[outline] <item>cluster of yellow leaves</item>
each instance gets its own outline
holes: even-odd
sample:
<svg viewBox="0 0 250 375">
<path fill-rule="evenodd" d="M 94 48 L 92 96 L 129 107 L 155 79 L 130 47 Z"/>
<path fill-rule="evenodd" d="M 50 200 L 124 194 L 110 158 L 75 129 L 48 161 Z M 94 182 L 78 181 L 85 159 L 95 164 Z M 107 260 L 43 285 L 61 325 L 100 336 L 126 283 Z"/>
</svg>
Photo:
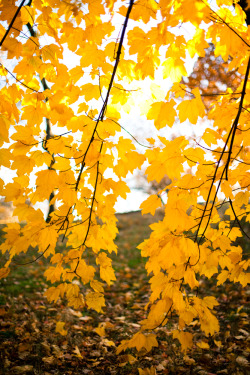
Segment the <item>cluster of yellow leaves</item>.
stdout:
<svg viewBox="0 0 250 375">
<path fill-rule="evenodd" d="M 229 72 L 237 67 L 239 74 L 247 74 L 250 38 L 244 14 L 237 2 L 230 0 L 218 0 L 217 4 L 196 0 L 164 1 L 146 0 L 128 3 L 103 0 L 85 2 L 48 0 L 33 0 L 30 5 L 19 9 L 15 1 L 3 0 L 0 7 L 1 85 L 0 100 L 0 155 L 2 166 L 16 173 L 11 183 L 0 179 L 0 194 L 15 205 L 14 215 L 26 225 L 10 223 L 4 230 L 4 242 L 0 247 L 1 252 L 10 256 L 0 270 L 0 278 L 6 277 L 10 270 L 12 258 L 31 247 L 38 248 L 38 256 L 49 257 L 51 265 L 45 272 L 46 279 L 58 285 L 49 288 L 45 294 L 50 302 L 66 297 L 70 306 L 77 309 L 85 307 L 101 313 L 105 305 L 104 284 L 111 285 L 116 279 L 109 254 L 118 251 L 114 242 L 117 232 L 114 204 L 119 196 L 125 199 L 129 189 L 124 179 L 146 161 L 146 173 L 148 181 L 161 181 L 166 175 L 171 179 L 163 221 L 152 226 L 153 231 L 149 239 L 139 246 L 143 257 L 148 257 L 146 268 L 150 276 L 151 294 L 148 306 L 148 316 L 142 323 L 142 329 L 131 340 L 122 342 L 117 352 L 133 347 L 149 351 L 158 344 L 153 333 L 143 333 L 165 323 L 171 310 L 179 314 L 179 327 L 173 333 L 173 337 L 179 340 L 185 352 L 192 344 L 192 336 L 187 327 L 196 319 L 207 336 L 220 330 L 212 308 L 218 304 L 213 297 L 194 297 L 194 289 L 198 288 L 200 275 L 210 278 L 216 274 L 219 285 L 228 280 L 246 285 L 248 281 L 247 269 L 250 263 L 242 257 L 242 249 L 235 245 L 235 239 L 243 234 L 238 228 L 232 228 L 232 221 L 243 216 L 249 221 L 249 191 L 250 95 L 249 84 L 240 83 L 236 97 L 229 88 L 225 95 L 215 97 L 207 114 L 198 88 L 190 89 L 183 83 L 188 75 L 186 57 L 204 56 L 209 41 L 215 45 L 215 55 L 227 60 L 230 56 Z M 161 77 L 163 83 L 159 89 L 151 85 L 151 99 L 145 111 L 145 98 L 135 105 L 143 107 L 145 116 L 154 123 L 157 132 L 178 122 L 183 126 L 195 124 L 200 135 L 203 123 L 210 121 L 199 141 L 190 141 L 188 134 L 170 140 L 163 136 L 150 140 L 151 148 L 138 152 L 132 140 L 117 135 L 125 128 L 120 123 L 122 110 L 128 113 L 133 102 L 133 90 L 126 89 L 132 81 Z M 142 212 L 154 214 L 167 192 L 163 189 L 147 199 L 141 206 Z M 116 42 L 122 22 L 124 35 L 126 31 L 127 14 L 131 21 L 123 47 Z M 229 202 L 226 213 L 230 219 L 221 223 L 220 201 L 223 197 Z M 67 237 L 66 251 L 62 253 L 55 249 L 59 236 Z M 54 207 L 47 221 L 40 207 L 46 201 Z M 58 322 L 55 330 L 63 335 L 67 333 L 62 322 Z M 193 27 L 193 38 L 189 38 L 183 26 L 188 24 Z M 87 264 L 90 251 L 95 260 L 95 265 Z M 74 67 L 66 56 L 69 50 L 73 54 Z M 104 327 L 99 327 L 97 333 L 102 335 Z M 50 123 L 51 132 L 45 131 Z M 168 88 L 169 78 L 172 86 Z"/>
</svg>

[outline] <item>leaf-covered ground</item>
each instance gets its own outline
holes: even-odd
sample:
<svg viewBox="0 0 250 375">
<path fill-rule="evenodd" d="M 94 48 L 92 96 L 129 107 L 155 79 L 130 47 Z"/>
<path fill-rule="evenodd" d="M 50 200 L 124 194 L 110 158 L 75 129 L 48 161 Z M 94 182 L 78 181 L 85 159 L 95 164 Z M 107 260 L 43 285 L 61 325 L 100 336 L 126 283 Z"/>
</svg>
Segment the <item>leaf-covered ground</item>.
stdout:
<svg viewBox="0 0 250 375">
<path fill-rule="evenodd" d="M 214 340 L 206 337 L 201 333 L 197 324 L 193 322 L 192 329 L 197 344 L 184 355 L 180 352 L 178 342 L 171 339 L 170 330 L 177 325 L 177 318 L 173 315 L 166 327 L 156 329 L 160 345 L 148 353 L 131 350 L 116 356 L 115 348 L 121 341 L 132 336 L 139 328 L 138 322 L 145 317 L 144 307 L 148 300 L 149 292 L 148 278 L 144 268 L 145 260 L 141 258 L 136 246 L 145 238 L 149 236 L 150 230 L 147 225 L 160 218 L 147 215 L 142 217 L 139 212 L 118 215 L 120 232 L 117 241 L 119 252 L 117 257 L 113 257 L 117 280 L 110 288 L 106 287 L 106 310 L 101 316 L 94 311 L 74 311 L 62 301 L 50 305 L 42 295 L 48 284 L 42 275 L 47 266 L 41 260 L 26 266 L 16 267 L 8 278 L 0 281 L 0 374 L 75 374 L 103 375 L 108 374 L 138 374 L 140 369 L 140 374 L 197 374 L 202 375 L 225 374 L 250 374 L 248 358 L 250 337 L 248 332 L 249 314 L 247 299 L 250 293 L 238 285 L 227 284 L 217 288 L 215 280 L 202 280 L 199 289 L 201 295 L 215 295 L 220 304 L 217 309 L 221 330 Z M 65 322 L 64 328 L 68 333 L 63 336 L 56 332 L 56 322 Z M 29 261 L 33 255 L 18 258 L 20 262 Z"/>
</svg>

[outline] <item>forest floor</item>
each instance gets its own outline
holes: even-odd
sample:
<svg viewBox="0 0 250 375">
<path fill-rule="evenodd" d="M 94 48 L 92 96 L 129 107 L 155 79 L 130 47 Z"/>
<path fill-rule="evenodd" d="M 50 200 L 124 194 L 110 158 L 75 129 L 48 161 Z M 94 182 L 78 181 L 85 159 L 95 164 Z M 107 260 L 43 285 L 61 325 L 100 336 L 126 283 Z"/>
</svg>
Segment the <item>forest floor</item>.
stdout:
<svg viewBox="0 0 250 375">
<path fill-rule="evenodd" d="M 195 343 L 209 344 L 205 350 L 196 345 L 184 355 L 180 351 L 178 342 L 172 339 L 169 331 L 177 326 L 177 318 L 173 315 L 166 327 L 156 329 L 159 346 L 154 348 L 148 353 L 131 349 L 116 356 L 116 348 L 122 340 L 130 338 L 139 328 L 139 322 L 146 317 L 144 307 L 147 303 L 150 291 L 147 274 L 144 267 L 145 259 L 141 258 L 137 245 L 150 235 L 149 224 L 160 219 L 159 215 L 154 217 L 147 215 L 141 216 L 140 212 L 124 214 L 118 214 L 118 226 L 120 231 L 116 241 L 119 248 L 118 256 L 112 257 L 117 279 L 111 287 L 105 287 L 106 307 L 103 314 L 99 314 L 92 310 L 77 311 L 70 309 L 62 299 L 54 304 L 48 303 L 43 294 L 48 285 L 43 275 L 46 265 L 41 260 L 26 266 L 14 268 L 8 278 L 0 281 L 0 374 L 18 374 L 71 375 L 84 374 L 95 375 L 122 374 L 140 374 L 144 375 L 163 374 L 187 374 L 212 375 L 216 374 L 245 375 L 250 374 L 248 358 L 250 351 L 249 345 L 250 337 L 248 330 L 249 318 L 249 306 L 246 301 L 250 294 L 247 288 L 243 289 L 240 285 L 227 283 L 216 288 L 216 279 L 208 280 L 201 280 L 199 291 L 201 296 L 214 295 L 220 304 L 216 309 L 222 331 L 212 339 L 204 336 L 195 321 L 191 327 Z M 64 337 L 55 331 L 57 321 L 64 321 L 67 333 Z M 26 254 L 22 260 L 30 260 Z M 106 329 L 95 329 L 102 326 Z"/>
</svg>

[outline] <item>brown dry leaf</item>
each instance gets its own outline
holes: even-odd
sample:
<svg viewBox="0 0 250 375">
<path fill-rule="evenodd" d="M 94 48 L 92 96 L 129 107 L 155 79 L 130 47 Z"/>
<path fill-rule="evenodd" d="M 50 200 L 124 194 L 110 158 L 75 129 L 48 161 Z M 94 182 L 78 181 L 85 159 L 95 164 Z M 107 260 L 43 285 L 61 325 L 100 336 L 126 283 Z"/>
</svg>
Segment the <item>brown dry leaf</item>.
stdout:
<svg viewBox="0 0 250 375">
<path fill-rule="evenodd" d="M 53 354 L 58 358 L 62 357 L 63 355 L 63 353 L 57 345 L 52 345 L 53 350 Z"/>
<path fill-rule="evenodd" d="M 239 329 L 239 333 L 240 332 L 244 335 L 248 337 L 249 336 L 249 332 L 243 329 Z"/>
<path fill-rule="evenodd" d="M 93 319 L 92 317 L 88 316 L 83 316 L 78 319 L 85 322 L 86 322 Z"/>
<path fill-rule="evenodd" d="M 83 358 L 78 347 L 79 346 L 75 346 L 75 350 L 74 348 L 73 352 L 77 357 L 82 359 Z"/>
<path fill-rule="evenodd" d="M 165 367 L 160 363 L 161 364 L 157 365 L 156 370 L 159 371 L 164 371 L 165 369 Z"/>
<path fill-rule="evenodd" d="M 0 308 L 0 316 L 3 316 L 7 314 L 6 310 L 4 308 Z"/>
<path fill-rule="evenodd" d="M 56 363 L 56 361 L 55 357 L 51 356 L 47 357 L 43 357 L 42 360 L 44 362 L 47 364 L 52 365 Z"/>
<path fill-rule="evenodd" d="M 45 350 L 47 355 L 50 354 L 50 347 L 47 342 L 42 342 L 41 344 L 42 346 Z"/>
<path fill-rule="evenodd" d="M 115 343 L 111 340 L 109 340 L 105 338 L 102 338 L 104 339 L 100 342 L 105 346 L 109 346 L 107 347 L 114 346 L 115 346 Z"/>
<path fill-rule="evenodd" d="M 32 372 L 33 372 L 33 366 L 31 365 L 26 365 L 22 366 L 16 366 L 11 369 L 13 372 L 13 374 L 26 374 Z"/>
<path fill-rule="evenodd" d="M 194 365 L 195 364 L 195 360 L 194 359 L 189 357 L 190 356 L 185 355 L 183 358 L 183 359 L 185 363 L 185 364 L 190 365 Z"/>
<path fill-rule="evenodd" d="M 236 362 L 240 365 L 244 367 L 248 365 L 248 361 L 245 357 L 239 356 L 236 358 Z"/>
<path fill-rule="evenodd" d="M 82 318 L 82 313 L 80 311 L 76 311 L 70 308 L 68 308 L 68 312 L 69 312 L 74 316 L 80 318 Z"/>
<path fill-rule="evenodd" d="M 18 346 L 18 350 L 21 354 L 22 352 L 29 351 L 31 349 L 31 345 L 28 343 L 20 343 Z"/>
</svg>

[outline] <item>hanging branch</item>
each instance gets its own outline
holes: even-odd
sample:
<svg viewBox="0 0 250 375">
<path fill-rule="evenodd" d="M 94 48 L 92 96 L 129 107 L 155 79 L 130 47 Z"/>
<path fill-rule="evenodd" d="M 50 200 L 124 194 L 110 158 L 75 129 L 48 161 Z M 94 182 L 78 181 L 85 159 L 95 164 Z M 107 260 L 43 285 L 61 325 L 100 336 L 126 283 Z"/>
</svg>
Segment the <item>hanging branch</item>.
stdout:
<svg viewBox="0 0 250 375">
<path fill-rule="evenodd" d="M 51 130 L 51 126 L 49 118 L 45 118 L 46 126 L 46 134 L 45 141 L 43 141 L 43 147 L 46 152 L 50 155 L 52 159 L 49 167 L 48 168 L 49 170 L 53 170 L 53 166 L 55 162 L 54 154 L 51 154 L 48 149 L 47 145 L 47 141 L 52 138 L 53 138 L 53 135 Z M 49 197 L 49 209 L 47 214 L 46 221 L 48 224 L 51 220 L 51 213 L 55 211 L 55 207 L 54 204 L 50 204 L 55 195 L 53 190 Z M 30 33 L 31 37 L 36 37 L 36 33 L 30 23 L 26 25 Z M 42 86 L 44 91 L 49 90 L 49 86 L 48 86 L 46 81 L 45 78 L 42 78 L 41 81 Z M 47 102 L 49 97 L 45 97 L 45 102 Z M 31 2 L 30 0 L 29 6 L 31 6 Z"/>
<path fill-rule="evenodd" d="M 91 145 L 95 139 L 95 134 L 97 134 L 97 130 L 99 123 L 103 121 L 104 117 L 107 107 L 110 94 L 113 84 L 116 73 L 120 59 L 126 30 L 129 18 L 134 2 L 134 0 L 131 0 L 127 12 L 120 39 L 119 44 L 117 51 L 115 63 L 112 74 L 109 84 L 105 99 L 104 101 L 98 117 L 90 140 L 82 160 L 80 169 L 75 186 L 75 191 L 77 192 L 82 175 L 85 165 L 85 161 Z M 89 233 L 92 221 L 92 215 L 94 210 L 94 206 L 97 189 L 99 175 L 100 175 L 99 167 L 101 162 L 98 160 L 96 164 L 97 165 L 96 172 L 96 176 L 94 188 L 93 195 L 91 199 L 91 204 L 89 213 L 86 233 L 83 241 L 79 248 L 85 246 Z M 69 226 L 69 222 L 68 217 L 71 211 L 73 212 L 75 205 L 69 209 L 64 221 L 61 226 L 62 229 L 67 221 L 65 232 L 64 235 L 65 237 Z M 99 155 L 101 155 L 103 145 L 104 141 L 102 139 L 101 145 L 99 151 Z M 73 272 L 77 275 L 77 270 L 79 263 L 79 258 L 78 261 Z"/>
<path fill-rule="evenodd" d="M 249 75 L 250 67 L 250 56 L 249 58 L 242 90 L 240 94 L 240 101 L 238 111 L 225 142 L 222 151 L 212 150 L 209 149 L 209 151 L 218 152 L 220 155 L 214 172 L 205 204 L 195 237 L 195 242 L 200 244 L 205 235 L 207 229 L 211 219 L 212 213 L 224 175 L 225 175 L 225 180 L 228 180 L 228 175 L 230 163 L 235 159 L 232 159 L 232 152 L 234 143 L 235 135 L 241 113 L 244 108 L 243 104 L 246 91 L 246 87 Z M 212 189 L 216 180 L 218 170 L 224 155 L 226 155 L 226 161 L 221 175 L 219 179 L 217 188 L 213 198 L 211 207 L 209 210 L 207 209 L 210 199 L 212 193 Z M 238 36 L 248 47 L 249 45 L 229 24 L 212 9 L 209 7 L 211 11 L 215 16 L 216 21 L 216 17 Z M 240 223 L 233 208 L 231 199 L 229 199 L 230 204 L 234 214 L 235 218 L 243 233 L 245 234 L 244 230 L 241 227 Z M 206 225 L 201 234 L 199 232 L 205 216 L 208 216 Z M 205 215 L 206 211 L 210 211 L 208 215 Z M 202 148 L 207 149 L 206 147 L 201 146 Z M 225 150 L 228 146 L 228 151 Z M 205 3 L 206 3 L 202 0 L 201 1 Z"/>
<path fill-rule="evenodd" d="M 10 31 L 19 13 L 25 2 L 25 0 L 22 0 L 22 1 L 17 10 L 8 27 L 1 41 L 0 42 L 0 47 L 1 47 L 3 43 Z"/>
</svg>

